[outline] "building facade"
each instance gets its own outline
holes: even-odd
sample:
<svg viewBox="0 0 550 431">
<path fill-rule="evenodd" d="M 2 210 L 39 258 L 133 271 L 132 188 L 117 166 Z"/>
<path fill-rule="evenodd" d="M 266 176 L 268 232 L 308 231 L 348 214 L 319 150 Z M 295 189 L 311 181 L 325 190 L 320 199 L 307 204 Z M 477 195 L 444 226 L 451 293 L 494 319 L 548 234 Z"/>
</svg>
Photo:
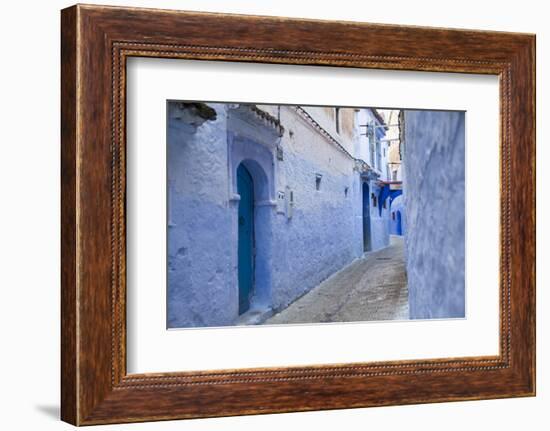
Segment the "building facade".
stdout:
<svg viewBox="0 0 550 431">
<path fill-rule="evenodd" d="M 383 195 L 389 200 L 390 212 L 389 226 L 390 234 L 402 236 L 405 232 L 406 218 L 404 201 L 401 196 L 403 192 L 403 162 L 402 158 L 403 150 L 401 135 L 401 127 L 400 114 L 401 110 L 393 109 L 377 110 L 383 117 L 385 121 L 387 131 L 383 140 L 387 146 L 387 179 Z"/>
<path fill-rule="evenodd" d="M 388 149 L 388 158 L 387 156 L 388 172 L 387 176 L 389 180 L 394 182 L 398 181 L 402 181 L 402 148 L 399 116 L 401 111 L 393 109 L 391 110 L 380 110 L 381 115 L 384 117 L 388 129 L 384 139 L 387 143 Z"/>
<path fill-rule="evenodd" d="M 387 201 L 379 202 L 382 181 L 388 181 L 387 161 L 388 149 L 383 139 L 387 130 L 380 114 L 374 109 L 210 103 L 168 102 L 168 327 L 221 326 L 243 323 L 260 323 L 273 313 L 283 309 L 334 273 L 369 251 L 389 245 L 390 211 Z"/>
</svg>

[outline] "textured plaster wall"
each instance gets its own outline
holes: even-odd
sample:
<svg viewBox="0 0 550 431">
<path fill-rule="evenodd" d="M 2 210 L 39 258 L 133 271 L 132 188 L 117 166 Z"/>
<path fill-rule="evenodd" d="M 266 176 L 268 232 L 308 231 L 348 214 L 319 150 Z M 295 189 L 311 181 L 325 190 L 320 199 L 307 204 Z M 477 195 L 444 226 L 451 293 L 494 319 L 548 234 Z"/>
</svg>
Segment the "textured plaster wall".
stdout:
<svg viewBox="0 0 550 431">
<path fill-rule="evenodd" d="M 406 234 L 406 212 L 404 202 L 404 198 L 402 194 L 392 201 L 390 209 L 389 226 L 390 234 L 395 235 L 397 234 L 398 226 L 397 212 L 399 211 L 401 214 L 401 234 L 404 235 Z M 391 217 L 392 213 L 396 213 L 395 220 Z"/>
<path fill-rule="evenodd" d="M 318 131 L 292 108 L 283 106 L 278 113 L 286 131 L 279 144 L 283 150 L 283 160 L 277 160 L 277 190 L 284 191 L 287 200 L 291 191 L 295 200 L 291 215 L 285 207 L 279 208 L 273 227 L 273 269 L 272 306 L 274 310 L 282 309 L 326 278 L 362 254 L 362 236 L 356 234 L 358 221 L 354 215 L 360 211 L 361 197 L 358 173 L 354 171 L 354 161 L 320 135 Z M 330 125 L 321 108 L 307 108 L 309 114 L 322 124 Z M 316 175 L 321 175 L 320 188 L 316 190 Z"/>
<path fill-rule="evenodd" d="M 236 279 L 233 258 L 234 217 L 228 202 L 227 157 L 227 143 L 225 137 L 227 125 L 224 105 L 212 105 L 218 113 L 216 121 L 207 121 L 197 127 L 175 117 L 178 113 L 169 104 L 168 139 L 167 165 L 169 190 L 168 211 L 168 327 L 223 325 L 231 324 L 238 309 L 238 292 L 235 286 Z"/>
<path fill-rule="evenodd" d="M 254 181 L 256 206 L 255 211 L 256 254 L 255 295 L 252 299 L 251 310 L 266 309 L 278 311 L 363 254 L 362 225 L 362 194 L 360 173 L 355 170 L 355 161 L 339 149 L 291 107 L 263 105 L 258 107 L 281 121 L 285 129 L 282 137 L 273 128 L 253 116 L 246 109 L 224 104 L 208 104 L 217 111 L 217 118 L 197 124 L 193 117 L 181 116 L 173 107 L 169 112 L 168 142 L 169 202 L 168 327 L 175 327 L 232 325 L 238 321 L 237 236 L 237 215 L 239 198 L 234 174 L 241 161 L 250 171 Z M 388 245 L 388 209 L 380 215 L 378 209 L 371 206 L 371 231 L 373 250 Z M 318 108 L 307 111 L 327 127 L 332 123 L 325 109 Z M 349 138 L 345 143 L 352 152 L 357 142 Z M 371 191 L 378 193 L 375 181 L 371 181 Z M 320 188 L 316 190 L 316 178 L 320 176 Z M 288 204 L 292 193 L 293 205 Z"/>
<path fill-rule="evenodd" d="M 405 179 L 404 183 L 407 227 L 406 246 L 410 317 L 414 319 L 464 317 L 465 313 L 465 114 L 461 112 L 405 111 Z"/>
</svg>

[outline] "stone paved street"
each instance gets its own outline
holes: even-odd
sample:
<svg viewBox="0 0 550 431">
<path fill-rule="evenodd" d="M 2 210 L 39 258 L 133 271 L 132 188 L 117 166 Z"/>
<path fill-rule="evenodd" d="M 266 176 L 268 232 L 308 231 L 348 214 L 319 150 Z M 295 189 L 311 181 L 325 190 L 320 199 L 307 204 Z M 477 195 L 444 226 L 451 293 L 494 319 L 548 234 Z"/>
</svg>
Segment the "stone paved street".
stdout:
<svg viewBox="0 0 550 431">
<path fill-rule="evenodd" d="M 381 250 L 369 253 L 333 275 L 279 313 L 266 320 L 263 324 L 273 324 L 362 321 L 393 320 L 403 320 L 409 317 L 407 282 L 404 258 L 404 245 L 403 238 L 398 236 L 391 236 L 391 242 L 390 246 Z"/>
</svg>

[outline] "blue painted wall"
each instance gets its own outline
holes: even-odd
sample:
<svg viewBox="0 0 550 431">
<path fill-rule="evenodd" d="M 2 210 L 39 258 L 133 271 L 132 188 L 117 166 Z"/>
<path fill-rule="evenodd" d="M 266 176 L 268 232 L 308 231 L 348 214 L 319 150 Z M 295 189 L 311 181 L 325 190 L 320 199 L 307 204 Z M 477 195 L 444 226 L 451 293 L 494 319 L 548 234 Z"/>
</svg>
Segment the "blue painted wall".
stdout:
<svg viewBox="0 0 550 431">
<path fill-rule="evenodd" d="M 405 140 L 404 163 L 405 170 L 404 185 L 404 196 L 406 208 L 406 248 L 410 317 L 414 319 L 465 317 L 465 114 L 461 112 L 423 111 L 408 111 L 404 112 Z"/>
<path fill-rule="evenodd" d="M 371 204 L 371 224 L 372 246 L 372 250 L 377 250 L 388 246 L 389 244 L 389 199 L 386 201 L 384 209 L 384 203 L 379 200 L 381 189 L 381 187 L 376 180 L 371 180 L 370 185 L 371 193 L 374 193 L 377 198 L 376 207 Z"/>
<path fill-rule="evenodd" d="M 235 217 L 229 209 L 227 182 L 227 142 L 218 138 L 226 134 L 227 120 L 226 115 L 218 115 L 216 121 L 206 121 L 198 127 L 189 123 L 196 118 L 179 118 L 183 114 L 173 105 L 169 105 L 167 138 L 168 142 L 167 168 L 168 174 L 168 293 L 168 327 L 223 325 L 232 324 L 238 311 L 238 296 L 234 258 L 236 251 L 232 245 L 231 232 L 236 229 Z M 224 106 L 219 105 L 214 108 L 223 114 Z"/>
<path fill-rule="evenodd" d="M 276 218 L 275 233 L 276 238 L 273 263 L 274 285 L 272 303 L 275 310 L 281 309 L 356 258 L 362 255 L 362 235 L 356 235 L 356 231 L 362 232 L 362 226 L 357 226 L 360 220 L 353 216 L 360 211 L 361 195 L 358 174 L 354 173 L 350 163 L 348 175 L 338 175 L 322 166 L 316 164 L 288 151 L 285 155 L 285 160 L 278 166 L 285 172 L 287 182 L 294 195 L 295 205 L 291 219 L 282 214 Z M 322 174 L 320 190 L 315 190 L 315 174 Z M 348 197 L 344 194 L 348 186 Z M 335 151 L 334 156 L 339 156 Z"/>
</svg>

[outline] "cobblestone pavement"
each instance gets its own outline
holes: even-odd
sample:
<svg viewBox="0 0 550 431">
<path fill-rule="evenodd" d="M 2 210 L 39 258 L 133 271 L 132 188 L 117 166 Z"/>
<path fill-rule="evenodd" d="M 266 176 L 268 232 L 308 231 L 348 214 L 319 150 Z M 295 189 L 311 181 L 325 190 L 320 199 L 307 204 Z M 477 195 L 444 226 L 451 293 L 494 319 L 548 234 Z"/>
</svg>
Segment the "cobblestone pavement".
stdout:
<svg viewBox="0 0 550 431">
<path fill-rule="evenodd" d="M 390 246 L 378 251 L 368 253 L 362 258 L 358 259 L 343 269 L 331 276 L 319 285 L 294 302 L 288 307 L 265 321 L 264 324 L 310 323 L 391 320 L 405 320 L 409 318 L 407 281 L 405 269 L 403 237 L 392 236 Z"/>
</svg>

